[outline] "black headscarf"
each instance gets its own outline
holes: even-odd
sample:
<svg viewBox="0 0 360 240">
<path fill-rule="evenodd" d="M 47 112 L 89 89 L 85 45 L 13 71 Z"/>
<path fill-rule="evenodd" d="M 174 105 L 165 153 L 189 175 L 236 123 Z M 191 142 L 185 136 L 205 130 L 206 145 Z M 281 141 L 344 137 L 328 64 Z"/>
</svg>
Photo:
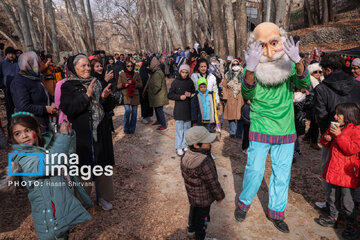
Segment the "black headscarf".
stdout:
<svg viewBox="0 0 360 240">
<path fill-rule="evenodd" d="M 67 60 L 67 65 L 69 72 L 71 72 L 74 76 L 78 77 L 78 75 L 76 73 L 74 63 L 75 58 L 79 55 L 83 55 L 86 56 L 85 54 L 80 53 L 69 57 Z"/>
</svg>

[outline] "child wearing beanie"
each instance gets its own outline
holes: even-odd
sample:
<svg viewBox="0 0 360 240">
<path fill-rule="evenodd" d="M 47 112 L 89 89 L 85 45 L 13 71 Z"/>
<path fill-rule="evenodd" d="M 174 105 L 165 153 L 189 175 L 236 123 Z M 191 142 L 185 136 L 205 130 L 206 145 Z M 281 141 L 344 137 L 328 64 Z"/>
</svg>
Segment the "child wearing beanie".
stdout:
<svg viewBox="0 0 360 240">
<path fill-rule="evenodd" d="M 208 90 L 207 87 L 207 80 L 202 77 L 197 80 L 197 90 L 191 102 L 191 119 L 194 125 L 203 126 L 210 132 L 212 126 L 219 123 L 217 114 L 217 110 L 216 93 Z"/>
<path fill-rule="evenodd" d="M 195 92 L 195 88 L 193 83 L 189 76 L 190 68 L 188 64 L 182 64 L 179 69 L 179 76 L 173 81 L 170 89 L 168 94 L 168 98 L 175 101 L 174 113 L 173 114 L 175 121 L 176 132 L 175 141 L 175 146 L 177 155 L 182 156 L 187 149 L 187 146 L 185 142 L 185 136 L 186 132 L 191 126 L 191 98 Z"/>
<path fill-rule="evenodd" d="M 189 129 L 186 134 L 186 142 L 189 147 L 189 149 L 181 160 L 181 170 L 190 205 L 189 218 L 189 225 L 187 230 L 188 236 L 195 236 L 196 240 L 211 239 L 213 238 L 205 238 L 206 234 L 207 222 L 211 221 L 209 217 L 211 204 L 215 201 L 219 203 L 225 198 L 225 194 L 219 182 L 215 163 L 211 155 L 211 143 L 215 141 L 216 137 L 216 133 L 209 133 L 203 126 L 196 126 Z"/>
</svg>

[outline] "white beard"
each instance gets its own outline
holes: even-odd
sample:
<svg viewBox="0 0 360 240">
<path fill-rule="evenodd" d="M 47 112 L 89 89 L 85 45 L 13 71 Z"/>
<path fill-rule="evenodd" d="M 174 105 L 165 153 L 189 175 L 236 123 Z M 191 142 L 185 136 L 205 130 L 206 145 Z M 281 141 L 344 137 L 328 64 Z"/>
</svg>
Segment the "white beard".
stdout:
<svg viewBox="0 0 360 240">
<path fill-rule="evenodd" d="M 255 70 L 255 77 L 259 83 L 265 86 L 276 86 L 281 84 L 285 82 L 291 73 L 292 69 L 292 62 L 284 51 L 276 53 L 270 60 L 268 57 L 262 56 L 260 62 Z"/>
</svg>

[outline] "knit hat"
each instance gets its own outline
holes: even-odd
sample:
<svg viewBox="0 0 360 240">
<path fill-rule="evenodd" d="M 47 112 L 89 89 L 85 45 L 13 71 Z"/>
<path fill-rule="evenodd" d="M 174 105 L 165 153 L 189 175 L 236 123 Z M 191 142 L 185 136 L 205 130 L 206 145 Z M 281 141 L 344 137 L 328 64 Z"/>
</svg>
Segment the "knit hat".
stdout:
<svg viewBox="0 0 360 240">
<path fill-rule="evenodd" d="M 47 55 L 46 53 L 46 58 L 52 58 L 52 55 L 48 53 Z"/>
<path fill-rule="evenodd" d="M 5 55 L 9 54 L 10 53 L 16 54 L 16 52 L 14 48 L 12 47 L 7 47 L 5 50 Z"/>
<path fill-rule="evenodd" d="M 197 87 L 199 90 L 199 86 L 202 84 L 205 84 L 207 87 L 207 80 L 203 77 L 202 77 L 198 79 L 197 82 Z"/>
<path fill-rule="evenodd" d="M 210 133 L 205 127 L 201 126 L 196 126 L 187 130 L 185 137 L 186 143 L 189 146 L 200 143 L 211 143 L 215 141 L 217 135 L 215 134 L 217 133 Z"/>
<path fill-rule="evenodd" d="M 182 70 L 186 70 L 189 74 L 190 72 L 190 66 L 186 64 L 182 64 L 179 69 L 179 74 Z"/>
<path fill-rule="evenodd" d="M 351 65 L 354 66 L 360 67 L 360 58 L 356 58 L 352 61 Z"/>
<path fill-rule="evenodd" d="M 308 65 L 308 70 L 311 75 L 314 71 L 321 71 L 321 68 L 318 62 Z"/>
<path fill-rule="evenodd" d="M 227 61 L 232 61 L 234 59 L 233 56 L 229 55 L 227 58 Z"/>
</svg>

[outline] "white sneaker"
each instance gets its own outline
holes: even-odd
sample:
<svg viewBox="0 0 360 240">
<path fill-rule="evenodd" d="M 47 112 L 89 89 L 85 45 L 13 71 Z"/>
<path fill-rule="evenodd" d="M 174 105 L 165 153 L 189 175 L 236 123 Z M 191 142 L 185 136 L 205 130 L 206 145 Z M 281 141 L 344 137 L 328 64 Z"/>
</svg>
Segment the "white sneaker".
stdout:
<svg viewBox="0 0 360 240">
<path fill-rule="evenodd" d="M 102 198 L 99 198 L 98 204 L 101 206 L 103 210 L 108 211 L 112 209 L 113 207 L 113 205 L 109 202 Z"/>
<path fill-rule="evenodd" d="M 185 153 L 188 149 L 188 147 L 187 147 L 183 149 Z"/>
<path fill-rule="evenodd" d="M 184 155 L 184 151 L 181 149 L 177 149 L 176 151 L 178 156 L 183 156 Z"/>
<path fill-rule="evenodd" d="M 210 154 L 214 161 L 216 158 L 212 153 L 211 153 Z"/>
<path fill-rule="evenodd" d="M 148 124 L 149 122 L 150 121 L 146 118 L 143 118 L 142 122 L 145 124 Z"/>
<path fill-rule="evenodd" d="M 205 237 L 204 240 L 216 240 L 218 239 L 214 238 Z"/>
</svg>

